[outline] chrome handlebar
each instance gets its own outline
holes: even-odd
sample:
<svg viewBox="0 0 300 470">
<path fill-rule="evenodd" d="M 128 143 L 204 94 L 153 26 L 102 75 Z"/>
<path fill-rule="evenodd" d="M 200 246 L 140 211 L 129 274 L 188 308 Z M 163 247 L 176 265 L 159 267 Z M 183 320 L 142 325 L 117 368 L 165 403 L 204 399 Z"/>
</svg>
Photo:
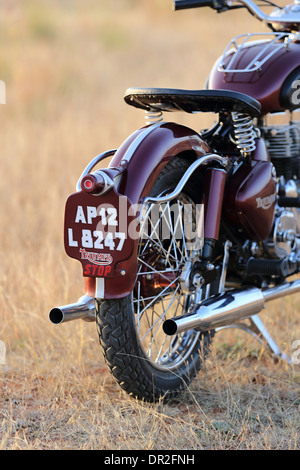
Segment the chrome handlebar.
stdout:
<svg viewBox="0 0 300 470">
<path fill-rule="evenodd" d="M 300 5 L 299 0 L 295 0 L 293 4 L 281 8 L 281 7 L 276 8 L 270 15 L 265 14 L 257 4 L 252 0 L 174 0 L 174 9 L 177 10 L 207 6 L 220 12 L 230 10 L 230 9 L 245 8 L 259 20 L 267 24 L 278 24 L 291 25 L 300 24 Z"/>
<path fill-rule="evenodd" d="M 254 2 L 253 0 L 224 0 L 229 9 L 233 6 L 237 5 L 241 5 L 248 9 L 248 11 L 254 15 L 257 19 L 263 22 L 268 24 L 272 23 L 291 24 L 295 24 L 300 23 L 300 6 L 297 0 L 295 0 L 294 4 L 288 5 L 282 8 L 280 7 L 276 8 L 270 15 L 265 14 Z"/>
</svg>

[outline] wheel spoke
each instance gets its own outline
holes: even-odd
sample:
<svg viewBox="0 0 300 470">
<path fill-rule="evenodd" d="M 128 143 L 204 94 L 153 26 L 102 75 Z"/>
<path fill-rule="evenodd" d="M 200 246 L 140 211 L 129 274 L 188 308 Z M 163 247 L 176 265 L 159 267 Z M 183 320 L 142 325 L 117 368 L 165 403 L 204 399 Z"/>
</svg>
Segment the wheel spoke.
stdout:
<svg viewBox="0 0 300 470">
<path fill-rule="evenodd" d="M 165 309 L 161 315 L 158 315 L 158 319 L 153 323 L 151 327 L 143 337 L 142 339 L 141 337 L 141 342 L 151 331 L 151 335 L 152 335 L 154 327 L 157 323 L 158 321 L 159 323 L 158 327 L 152 337 L 152 342 L 155 337 L 161 324 L 165 317 L 167 311 L 171 305 L 172 302 L 179 287 L 179 285 L 178 285 L 169 303 L 167 308 Z"/>
<path fill-rule="evenodd" d="M 188 249 L 184 226 L 184 203 L 191 205 L 193 218 L 191 222 L 195 224 L 195 212 L 193 208 L 193 202 L 185 196 L 180 196 L 171 206 L 170 202 L 159 206 L 152 204 L 145 211 L 140 232 L 140 241 L 138 253 L 138 269 L 135 296 L 133 302 L 137 332 L 139 340 L 147 358 L 157 367 L 171 369 L 184 361 L 200 333 L 194 331 L 180 334 L 175 337 L 169 337 L 163 333 L 162 325 L 165 320 L 185 313 L 188 304 L 187 295 L 182 292 L 179 280 L 181 269 L 193 252 Z M 161 283 L 161 288 L 154 287 L 155 283 Z M 175 277 L 170 279 L 170 277 L 175 273 Z M 145 290 L 145 285 L 150 288 Z"/>
<path fill-rule="evenodd" d="M 140 318 L 142 315 L 146 310 L 147 309 L 153 304 L 154 304 L 154 303 L 158 298 L 156 295 L 152 300 L 139 314 Z M 168 290 L 171 285 L 179 279 L 179 277 L 178 277 L 173 281 L 168 285 L 168 286 L 163 289 L 163 290 L 159 295 L 163 294 L 164 292 Z"/>
<path fill-rule="evenodd" d="M 163 211 L 154 225 L 151 217 L 149 218 L 145 218 L 143 225 L 141 229 L 141 239 L 146 238 L 147 240 L 145 244 L 139 254 L 140 255 L 146 252 L 150 245 L 154 245 L 157 250 L 166 256 L 166 261 L 167 259 L 169 263 L 168 256 L 168 252 L 163 246 L 160 239 L 159 232 L 160 228 L 159 228 L 162 223 L 164 212 Z M 145 224 L 147 228 L 149 223 L 152 230 L 149 236 L 144 230 Z M 151 209 L 146 213 L 151 215 Z M 153 207 L 154 205 L 150 206 Z"/>
</svg>

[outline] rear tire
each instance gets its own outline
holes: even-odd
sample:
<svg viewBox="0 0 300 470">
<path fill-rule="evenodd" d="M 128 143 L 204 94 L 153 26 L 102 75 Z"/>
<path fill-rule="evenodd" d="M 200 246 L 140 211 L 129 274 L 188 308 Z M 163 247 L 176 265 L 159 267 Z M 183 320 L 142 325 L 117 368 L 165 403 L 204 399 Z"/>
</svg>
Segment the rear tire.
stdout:
<svg viewBox="0 0 300 470">
<path fill-rule="evenodd" d="M 199 179 L 189 180 L 176 202 L 172 201 L 178 209 L 177 217 L 171 215 L 170 206 L 160 207 L 159 223 L 156 227 L 150 222 L 139 241 L 139 268 L 135 287 L 133 292 L 125 298 L 109 300 L 95 299 L 97 328 L 100 342 L 106 363 L 119 384 L 127 393 L 140 399 L 152 402 L 166 396 L 172 396 L 187 387 L 197 374 L 209 350 L 213 332 L 201 334 L 194 329 L 171 337 L 166 336 L 162 329 L 162 324 L 165 319 L 185 314 L 193 302 L 193 296 L 182 291 L 179 279 L 181 269 L 192 253 L 192 249 L 188 249 L 190 240 L 186 236 L 182 221 L 183 205 L 187 203 L 191 205 L 193 217 L 192 221 L 195 226 L 195 204 L 200 201 Z M 174 189 L 189 165 L 187 161 L 177 157 L 167 164 L 152 189 L 151 195 L 156 196 L 169 193 Z M 157 233 L 165 221 L 171 233 L 170 239 L 158 238 Z M 181 240 L 176 240 L 177 228 L 181 227 Z"/>
</svg>

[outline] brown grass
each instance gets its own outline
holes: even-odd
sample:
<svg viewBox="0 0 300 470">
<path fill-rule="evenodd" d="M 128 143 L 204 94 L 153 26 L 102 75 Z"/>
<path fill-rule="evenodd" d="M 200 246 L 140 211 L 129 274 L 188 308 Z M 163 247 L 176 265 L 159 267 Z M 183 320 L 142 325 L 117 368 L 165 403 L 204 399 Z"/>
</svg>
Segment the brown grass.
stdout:
<svg viewBox="0 0 300 470">
<path fill-rule="evenodd" d="M 243 333 L 232 330 L 218 333 L 211 356 L 197 379 L 183 395 L 181 401 L 151 405 L 135 401 L 122 393 L 108 372 L 101 356 L 95 325 L 77 322 L 56 327 L 49 323 L 48 312 L 53 306 L 73 302 L 82 295 L 83 287 L 80 264 L 65 256 L 62 240 L 64 205 L 66 197 L 74 190 L 77 179 L 88 161 L 101 151 L 119 146 L 130 133 L 144 124 L 143 113 L 127 107 L 123 101 L 123 93 L 128 86 L 151 86 L 201 88 L 216 58 L 232 36 L 244 32 L 263 28 L 244 11 L 217 15 L 208 9 L 173 13 L 170 1 L 147 0 L 40 0 L 0 0 L 0 79 L 7 83 L 7 104 L 0 107 L 1 133 L 1 204 L 0 339 L 7 347 L 6 364 L 0 372 L 0 449 L 165 449 L 299 449 L 299 386 L 300 380 L 299 365 L 276 364 L 264 348 Z M 292 340 L 300 339 L 299 308 L 299 296 L 271 304 L 264 315 L 268 327 L 285 352 L 291 353 Z M 198 129 L 205 126 L 206 118 L 180 115 L 173 118 Z"/>
</svg>

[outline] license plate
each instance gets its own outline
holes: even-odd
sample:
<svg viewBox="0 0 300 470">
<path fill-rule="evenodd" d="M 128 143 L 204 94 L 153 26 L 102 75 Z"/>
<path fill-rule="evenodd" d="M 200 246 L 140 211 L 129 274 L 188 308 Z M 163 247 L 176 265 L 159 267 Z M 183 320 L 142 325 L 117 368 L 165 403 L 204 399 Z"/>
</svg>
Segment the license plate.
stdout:
<svg viewBox="0 0 300 470">
<path fill-rule="evenodd" d="M 133 254 L 136 241 L 138 237 L 136 222 L 136 214 L 134 214 L 129 200 L 112 189 L 101 197 L 81 192 L 74 193 L 67 199 L 65 211 L 64 242 L 67 255 L 80 261 L 83 268 L 83 275 L 89 277 L 115 277 L 118 273 L 118 264 L 130 258 Z"/>
</svg>

